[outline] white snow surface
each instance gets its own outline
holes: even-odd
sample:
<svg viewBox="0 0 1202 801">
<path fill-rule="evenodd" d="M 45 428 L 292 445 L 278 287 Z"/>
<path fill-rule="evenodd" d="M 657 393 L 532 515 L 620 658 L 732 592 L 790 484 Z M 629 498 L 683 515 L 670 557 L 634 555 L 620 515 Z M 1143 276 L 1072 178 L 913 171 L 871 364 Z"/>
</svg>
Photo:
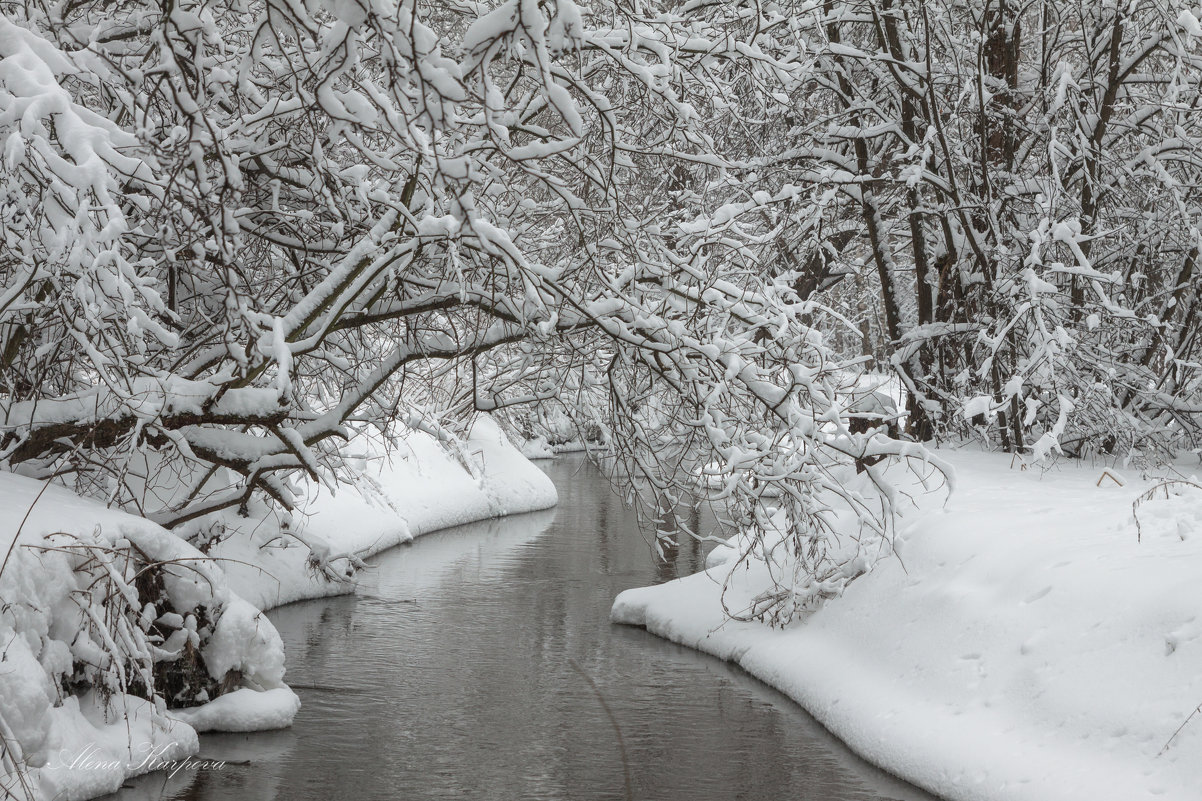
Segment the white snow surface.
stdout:
<svg viewBox="0 0 1202 801">
<path fill-rule="evenodd" d="M 767 586 L 762 564 L 736 566 L 738 538 L 711 554 L 708 571 L 658 586 L 628 590 L 617 597 L 611 617 L 731 661 L 789 695 L 866 759 L 940 796 L 965 801 L 1199 799 L 1202 788 L 1202 713 L 1177 732 L 1202 699 L 1202 489 L 1179 485 L 1138 506 L 1139 540 L 1131 504 L 1157 481 L 1112 468 L 1125 487 L 1102 475 L 1103 466 L 1080 466 L 1063 459 L 1046 472 L 1012 466 L 1009 457 L 976 453 L 941 453 L 957 467 L 957 490 L 944 508 L 942 496 L 923 496 L 899 523 L 895 552 L 819 611 L 782 629 L 724 620 L 719 582 L 731 573 L 726 603 L 736 611 Z"/>
</svg>

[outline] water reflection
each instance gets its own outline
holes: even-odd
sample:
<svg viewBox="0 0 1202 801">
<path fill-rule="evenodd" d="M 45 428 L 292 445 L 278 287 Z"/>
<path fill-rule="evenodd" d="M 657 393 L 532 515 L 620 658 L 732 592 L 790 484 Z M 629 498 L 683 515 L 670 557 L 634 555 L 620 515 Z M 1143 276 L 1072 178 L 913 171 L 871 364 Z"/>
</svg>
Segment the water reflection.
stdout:
<svg viewBox="0 0 1202 801">
<path fill-rule="evenodd" d="M 272 734 L 203 736 L 202 756 L 243 761 L 217 773 L 200 773 L 170 781 L 148 776 L 114 797 L 253 801 L 257 799 L 626 799 L 655 799 L 810 799 L 822 801 L 929 798 L 859 761 L 788 700 L 724 663 L 608 621 L 609 604 L 620 590 L 700 569 L 706 549 L 688 540 L 669 550 L 667 561 L 657 565 L 632 516 L 592 469 L 560 463 L 547 466 L 560 489 L 561 504 L 552 512 L 491 521 L 431 535 L 381 556 L 361 595 L 291 605 L 270 613 L 289 649 L 289 678 L 305 702 L 292 730 Z"/>
</svg>

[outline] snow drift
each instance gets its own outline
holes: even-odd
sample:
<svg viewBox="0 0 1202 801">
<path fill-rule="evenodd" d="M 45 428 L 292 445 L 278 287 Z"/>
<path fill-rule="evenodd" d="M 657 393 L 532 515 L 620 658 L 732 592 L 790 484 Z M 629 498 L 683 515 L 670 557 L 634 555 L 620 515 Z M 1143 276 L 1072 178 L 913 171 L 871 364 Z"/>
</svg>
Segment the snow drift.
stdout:
<svg viewBox="0 0 1202 801">
<path fill-rule="evenodd" d="M 219 520 L 225 538 L 210 549 L 251 602 L 265 609 L 298 600 L 350 592 L 362 559 L 428 532 L 483 519 L 549 508 L 558 500 L 551 479 L 517 450 L 490 417 L 479 417 L 466 440 L 447 448 L 432 436 L 419 431 L 406 432 L 388 452 L 370 438 L 356 437 L 345 449 L 351 461 L 357 463 L 357 487 L 332 490 L 309 483 L 302 513 L 285 519 L 240 518 L 228 512 L 207 521 Z M 304 540 L 289 535 L 289 529 L 296 531 Z M 315 569 L 320 561 L 328 570 Z"/>
<path fill-rule="evenodd" d="M 958 490 L 944 510 L 935 498 L 903 520 L 894 558 L 887 558 L 818 612 L 781 630 L 724 619 L 720 584 L 729 578 L 726 606 L 741 612 L 769 584 L 763 559 L 737 559 L 739 542 L 714 550 L 708 571 L 656 587 L 632 589 L 617 597 L 611 617 L 734 662 L 788 694 L 861 755 L 888 770 L 945 798 L 969 801 L 1196 799 L 1202 783 L 1202 714 L 1181 728 L 1202 697 L 1202 490 L 1182 485 L 1168 485 L 1137 506 L 1142 535 L 1137 536 L 1132 502 L 1153 484 L 1131 480 L 1121 487 L 1100 468 L 1059 465 L 1047 471 L 1011 469 L 1007 458 L 956 453 Z"/>
</svg>

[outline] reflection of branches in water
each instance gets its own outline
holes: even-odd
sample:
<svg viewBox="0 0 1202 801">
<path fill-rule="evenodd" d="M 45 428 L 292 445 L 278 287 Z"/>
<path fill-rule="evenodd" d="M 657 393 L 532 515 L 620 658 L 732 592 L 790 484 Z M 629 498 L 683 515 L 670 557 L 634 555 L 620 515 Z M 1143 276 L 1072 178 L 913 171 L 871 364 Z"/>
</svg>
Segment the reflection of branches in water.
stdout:
<svg viewBox="0 0 1202 801">
<path fill-rule="evenodd" d="M 683 543 L 678 541 L 676 537 L 661 537 L 657 542 L 658 552 L 653 554 L 656 565 L 656 583 L 663 583 L 701 571 L 704 567 L 702 544 L 699 538 L 689 536 L 685 538 Z M 681 561 L 681 548 L 685 549 L 683 565 Z"/>
<path fill-rule="evenodd" d="M 569 658 L 568 663 L 580 674 L 593 690 L 598 700 L 610 721 L 614 729 L 623 766 L 624 776 L 625 797 L 629 801 L 633 801 L 633 794 L 629 763 L 626 752 L 624 741 L 620 727 L 612 711 L 594 680 L 580 665 L 576 660 Z"/>
<path fill-rule="evenodd" d="M 593 460 L 612 490 L 632 507 L 640 524 L 644 540 L 656 555 L 663 559 L 665 550 L 680 545 L 681 534 L 700 543 L 720 543 L 737 531 L 736 521 L 731 518 L 729 499 L 697 487 L 695 478 L 685 466 L 699 461 L 697 456 L 690 457 L 682 454 L 683 448 L 667 446 L 654 455 L 665 469 L 675 470 L 677 474 L 665 473 L 662 486 L 649 485 L 645 478 L 631 471 L 628 461 L 612 453 L 593 455 Z M 702 533 L 702 518 L 712 522 L 709 531 Z M 649 531 L 656 533 L 654 541 L 646 535 Z"/>
</svg>

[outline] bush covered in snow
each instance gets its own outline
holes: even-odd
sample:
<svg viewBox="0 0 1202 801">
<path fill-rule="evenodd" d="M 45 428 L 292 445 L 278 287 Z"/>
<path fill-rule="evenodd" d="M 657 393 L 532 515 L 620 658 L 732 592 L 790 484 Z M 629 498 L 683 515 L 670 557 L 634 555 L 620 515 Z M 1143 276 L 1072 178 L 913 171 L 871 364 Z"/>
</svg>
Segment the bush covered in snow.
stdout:
<svg viewBox="0 0 1202 801">
<path fill-rule="evenodd" d="M 87 501 L 59 487 L 0 473 L 0 631 L 4 667 L 0 671 L 0 733 L 3 757 L 0 786 L 17 798 L 81 798 L 115 790 L 128 775 L 147 771 L 196 751 L 196 732 L 169 710 L 188 706 L 201 715 L 208 705 L 232 692 L 273 693 L 255 723 L 257 728 L 287 725 L 298 707 L 296 696 L 284 684 L 284 651 L 278 635 L 267 618 L 231 590 L 219 565 L 169 532 L 149 522 Z"/>
</svg>

